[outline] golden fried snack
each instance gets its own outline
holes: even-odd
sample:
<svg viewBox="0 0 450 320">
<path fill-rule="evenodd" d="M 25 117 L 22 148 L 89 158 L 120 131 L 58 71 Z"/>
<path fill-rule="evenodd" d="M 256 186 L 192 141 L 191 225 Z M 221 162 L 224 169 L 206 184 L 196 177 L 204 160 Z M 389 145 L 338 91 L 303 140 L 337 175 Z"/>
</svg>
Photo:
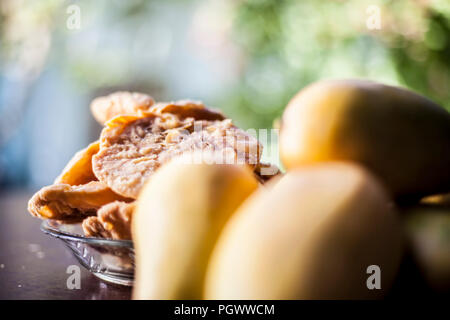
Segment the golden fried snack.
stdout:
<svg viewBox="0 0 450 320">
<path fill-rule="evenodd" d="M 102 125 L 106 122 L 115 117 L 121 115 L 137 115 L 143 111 L 147 111 L 155 103 L 151 96 L 141 93 L 120 91 L 122 92 L 116 92 L 106 96 L 95 98 L 91 103 L 91 111 L 95 119 Z"/>
<path fill-rule="evenodd" d="M 233 125 L 230 119 L 218 120 L 209 120 L 199 119 L 208 112 L 203 106 L 195 103 L 164 106 L 177 114 L 157 110 L 145 116 L 123 116 L 112 119 L 106 125 L 101 134 L 100 151 L 92 158 L 93 170 L 97 178 L 106 184 L 117 193 L 125 197 L 136 199 L 140 190 L 149 177 L 164 163 L 176 156 L 187 152 L 198 151 L 207 151 L 222 155 L 226 163 L 246 163 L 254 166 L 259 163 L 262 148 L 257 139 Z M 214 110 L 209 115 L 213 118 Z M 216 113 L 217 118 L 223 115 Z"/>
<path fill-rule="evenodd" d="M 82 224 L 83 230 L 86 236 L 95 237 L 100 237 L 114 239 L 120 239 L 131 240 L 131 222 L 133 211 L 135 206 L 134 202 L 130 203 L 116 201 L 111 203 L 110 203 L 103 206 L 99 209 L 96 216 L 89 217 L 84 220 Z"/>
<path fill-rule="evenodd" d="M 61 174 L 55 179 L 54 184 L 61 184 L 78 185 L 85 184 L 89 182 L 97 180 L 97 179 L 93 172 L 92 167 L 92 156 L 99 151 L 99 141 L 95 141 L 88 146 L 84 149 L 76 153 L 63 170 Z"/>
<path fill-rule="evenodd" d="M 107 185 L 97 181 L 93 181 L 86 184 L 77 186 L 73 186 L 66 184 L 55 184 L 43 188 L 34 195 L 28 202 L 28 211 L 34 216 L 47 219 L 64 220 L 77 221 L 89 215 L 94 215 L 99 208 L 106 204 L 117 200 L 126 202 L 131 200 L 114 193 Z"/>
</svg>

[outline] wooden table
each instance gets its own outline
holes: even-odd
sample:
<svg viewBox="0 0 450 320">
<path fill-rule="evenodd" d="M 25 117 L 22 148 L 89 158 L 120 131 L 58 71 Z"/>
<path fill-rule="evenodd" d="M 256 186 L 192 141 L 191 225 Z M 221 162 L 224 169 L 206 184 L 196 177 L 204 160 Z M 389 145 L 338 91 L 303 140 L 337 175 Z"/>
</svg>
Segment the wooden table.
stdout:
<svg viewBox="0 0 450 320">
<path fill-rule="evenodd" d="M 79 264 L 62 242 L 47 235 L 40 231 L 40 220 L 31 216 L 27 211 L 27 202 L 32 193 L 23 191 L 0 192 L 0 299 L 124 299 L 130 299 L 132 288 L 106 283 L 91 274 Z M 81 289 L 67 289 L 67 280 L 70 274 L 66 273 L 67 268 L 72 265 L 80 266 L 81 272 Z"/>
<path fill-rule="evenodd" d="M 40 220 L 31 216 L 27 211 L 27 203 L 32 193 L 21 191 L 0 192 L 0 299 L 100 299 L 131 299 L 131 288 L 110 284 L 98 279 L 80 265 L 62 242 L 47 235 L 40 231 Z M 388 297 L 392 299 L 420 298 L 431 299 L 446 297 L 448 293 L 443 295 L 432 290 L 425 282 L 416 265 L 409 256 L 405 256 L 396 281 Z M 75 289 L 71 290 L 67 288 L 67 280 L 70 275 L 65 272 L 70 265 L 79 265 L 81 272 L 81 289 Z"/>
</svg>

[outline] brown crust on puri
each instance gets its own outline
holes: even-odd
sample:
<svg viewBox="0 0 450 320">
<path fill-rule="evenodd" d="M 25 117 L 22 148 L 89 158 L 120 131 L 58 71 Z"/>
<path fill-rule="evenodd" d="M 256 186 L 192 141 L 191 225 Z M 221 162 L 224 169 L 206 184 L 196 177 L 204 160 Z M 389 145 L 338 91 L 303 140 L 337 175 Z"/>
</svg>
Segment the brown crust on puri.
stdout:
<svg viewBox="0 0 450 320">
<path fill-rule="evenodd" d="M 115 193 L 111 189 L 101 182 L 94 181 L 84 185 L 74 186 L 66 184 L 56 184 L 49 186 L 43 188 L 34 195 L 28 202 L 28 211 L 33 215 L 40 218 L 67 221 L 72 221 L 80 220 L 90 215 L 94 215 L 99 208 L 106 204 L 117 200 L 124 201 L 132 201 Z"/>
<path fill-rule="evenodd" d="M 131 240 L 131 221 L 133 212 L 135 205 L 134 203 L 128 203 L 116 201 L 105 205 L 98 209 L 97 216 L 88 217 L 83 221 L 82 225 L 85 235 L 91 237 L 100 237 L 114 239 L 118 239 Z"/>
<path fill-rule="evenodd" d="M 65 167 L 60 175 L 55 179 L 54 184 L 62 184 L 77 185 L 86 184 L 89 182 L 97 180 L 97 179 L 93 172 L 92 167 L 92 158 L 99 150 L 100 145 L 99 141 L 95 141 L 88 146 L 84 149 L 77 152 Z"/>
<path fill-rule="evenodd" d="M 200 102 L 187 100 L 181 100 L 173 102 L 162 102 L 158 103 L 151 107 L 149 111 L 158 115 L 165 114 L 172 114 L 177 116 L 182 119 L 190 117 L 199 120 L 224 120 L 225 116 L 219 111 L 208 108 L 206 108 L 204 104 Z"/>
<path fill-rule="evenodd" d="M 85 235 L 89 237 L 104 238 L 108 238 L 110 234 L 105 229 L 102 224 L 96 216 L 92 216 L 85 218 L 82 222 L 82 227 Z"/>
<path fill-rule="evenodd" d="M 138 115 L 142 112 L 148 111 L 150 107 L 155 103 L 152 97 L 146 94 L 135 92 L 129 92 L 121 91 L 119 92 L 115 92 L 109 95 L 96 98 L 91 102 L 91 111 L 94 117 L 100 124 L 104 124 L 111 119 L 120 115 Z"/>
<path fill-rule="evenodd" d="M 255 166 L 253 171 L 255 175 L 259 182 L 263 184 L 265 183 L 274 177 L 282 174 L 280 170 L 276 165 L 268 163 L 262 163 L 262 162 Z"/>
</svg>

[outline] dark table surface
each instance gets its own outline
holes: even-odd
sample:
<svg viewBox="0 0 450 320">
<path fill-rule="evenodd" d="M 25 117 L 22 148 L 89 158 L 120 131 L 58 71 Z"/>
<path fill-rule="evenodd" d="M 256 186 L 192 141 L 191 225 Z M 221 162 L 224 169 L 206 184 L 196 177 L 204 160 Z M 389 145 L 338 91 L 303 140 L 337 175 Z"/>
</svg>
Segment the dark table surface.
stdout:
<svg viewBox="0 0 450 320">
<path fill-rule="evenodd" d="M 32 193 L 24 191 L 9 191 L 0 193 L 0 299 L 118 299 L 130 299 L 131 293 L 130 287 L 116 285 L 105 282 L 97 278 L 81 266 L 69 250 L 62 242 L 47 235 L 40 231 L 40 220 L 31 216 L 27 211 L 27 202 Z M 71 289 L 67 288 L 67 279 L 71 274 L 67 273 L 67 268 L 72 265 L 78 265 L 81 270 L 81 289 Z"/>
<path fill-rule="evenodd" d="M 27 212 L 27 202 L 33 192 L 19 191 L 0 191 L 0 299 L 76 299 L 80 300 L 89 299 L 95 300 L 120 299 L 131 299 L 131 288 L 107 283 L 97 278 L 81 266 L 63 242 L 43 233 L 40 229 L 41 220 L 33 217 Z M 434 291 L 426 282 L 410 255 L 406 255 L 401 265 L 397 279 L 388 297 L 395 299 L 416 298 L 438 298 L 447 297 L 450 293 Z M 73 265 L 79 266 L 81 273 L 81 289 L 71 289 L 67 288 L 67 281 L 71 274 L 67 273 L 67 268 Z"/>
</svg>

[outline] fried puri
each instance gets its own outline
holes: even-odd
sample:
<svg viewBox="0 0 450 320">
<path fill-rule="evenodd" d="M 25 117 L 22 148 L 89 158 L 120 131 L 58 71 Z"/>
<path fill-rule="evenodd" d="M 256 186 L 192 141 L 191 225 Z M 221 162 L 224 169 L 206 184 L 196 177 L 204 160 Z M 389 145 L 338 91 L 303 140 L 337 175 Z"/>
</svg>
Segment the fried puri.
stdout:
<svg viewBox="0 0 450 320">
<path fill-rule="evenodd" d="M 84 149 L 76 153 L 63 170 L 61 174 L 55 179 L 54 184 L 61 184 L 78 185 L 85 184 L 97 180 L 92 170 L 92 156 L 99 151 L 99 141 L 95 141 L 88 146 Z"/>
<path fill-rule="evenodd" d="M 201 151 L 214 152 L 216 161 L 244 163 L 248 164 L 263 184 L 268 176 L 279 174 L 278 169 L 260 162 L 262 147 L 255 137 L 238 128 L 220 112 L 206 107 L 200 102 L 185 100 L 155 103 L 149 95 L 133 92 L 118 92 L 94 99 L 91 104 L 91 110 L 95 119 L 104 126 L 99 140 L 75 154 L 51 186 L 44 187 L 31 198 L 28 204 L 28 209 L 32 215 L 45 219 L 52 219 L 70 222 L 83 221 L 82 226 L 86 236 L 116 239 L 131 239 L 130 226 L 134 205 L 134 200 L 149 177 L 163 164 L 176 156 Z"/>
<path fill-rule="evenodd" d="M 127 240 L 131 239 L 131 221 L 134 208 L 134 202 L 130 203 L 116 201 L 102 206 L 98 211 L 97 216 L 88 217 L 83 221 L 82 225 L 85 235 L 92 237 L 100 237 L 114 239 L 123 239 Z"/>
<path fill-rule="evenodd" d="M 134 92 L 128 92 L 122 91 L 120 92 L 116 92 L 109 95 L 96 98 L 91 102 L 91 111 L 95 119 L 102 125 L 106 122 L 115 117 L 121 115 L 137 115 L 141 112 L 146 111 L 155 103 L 152 97 L 146 94 Z"/>
<path fill-rule="evenodd" d="M 114 191 L 122 196 L 135 199 L 147 179 L 164 163 L 174 157 L 187 152 L 198 151 L 210 151 L 221 154 L 229 161 L 240 161 L 256 167 L 259 162 L 262 149 L 256 138 L 233 125 L 230 119 L 224 119 L 220 113 L 215 113 L 195 103 L 161 105 L 159 110 L 142 116 L 119 116 L 109 121 L 101 133 L 100 151 L 94 156 L 92 161 L 94 173 L 98 179 L 107 185 Z M 168 109 L 175 113 L 164 112 L 164 108 Z M 209 119 L 201 119 L 205 116 Z"/>
<path fill-rule="evenodd" d="M 86 184 L 77 186 L 73 186 L 66 184 L 55 184 L 43 188 L 32 197 L 28 204 L 28 209 L 31 214 L 37 217 L 48 219 L 78 221 L 89 215 L 95 215 L 98 209 L 104 205 L 116 201 L 122 201 L 129 202 L 131 200 L 119 195 L 112 191 L 109 187 L 102 183 L 97 181 L 93 181 Z"/>
</svg>

